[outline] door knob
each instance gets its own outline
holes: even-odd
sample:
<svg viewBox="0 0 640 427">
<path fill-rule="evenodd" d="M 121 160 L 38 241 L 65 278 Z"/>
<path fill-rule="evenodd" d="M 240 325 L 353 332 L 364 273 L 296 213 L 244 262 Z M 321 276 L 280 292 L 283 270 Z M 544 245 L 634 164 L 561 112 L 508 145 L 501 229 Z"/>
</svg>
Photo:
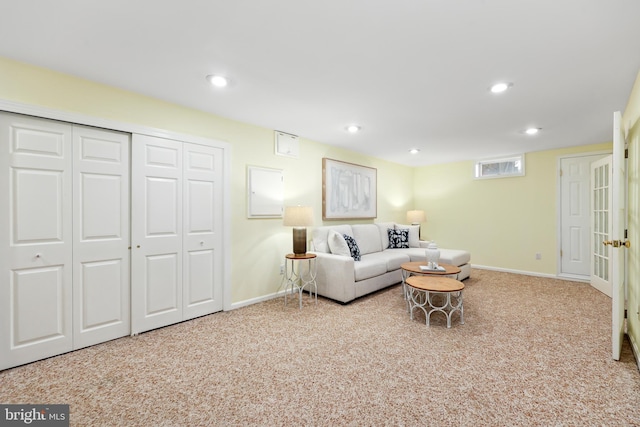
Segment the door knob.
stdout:
<svg viewBox="0 0 640 427">
<path fill-rule="evenodd" d="M 603 241 L 603 243 L 606 247 L 606 245 L 610 245 L 617 248 L 623 246 L 627 248 L 628 248 L 632 245 L 631 244 L 629 240 L 624 241 L 624 242 L 620 240 L 614 240 L 610 241 Z"/>
</svg>

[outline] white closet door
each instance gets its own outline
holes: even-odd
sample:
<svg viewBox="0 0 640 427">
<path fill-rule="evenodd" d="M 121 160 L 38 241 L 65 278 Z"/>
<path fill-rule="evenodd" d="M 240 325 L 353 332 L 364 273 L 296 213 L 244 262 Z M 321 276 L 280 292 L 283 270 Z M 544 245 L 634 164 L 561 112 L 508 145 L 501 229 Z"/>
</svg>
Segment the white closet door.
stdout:
<svg viewBox="0 0 640 427">
<path fill-rule="evenodd" d="M 134 334 L 178 322 L 182 320 L 182 169 L 182 143 L 160 138 L 134 134 L 132 138 L 132 316 L 132 333 Z"/>
<path fill-rule="evenodd" d="M 74 235 L 73 258 L 74 272 L 73 287 L 74 349 L 83 347 L 127 335 L 130 331 L 129 245 L 130 241 L 129 228 L 129 135 L 116 132 L 81 126 L 73 126 L 74 148 L 73 187 Z"/>
<path fill-rule="evenodd" d="M 183 284 L 184 320 L 189 319 L 222 310 L 222 231 L 221 227 L 222 211 L 222 179 L 223 149 L 184 143 L 184 244 L 184 280 Z"/>
<path fill-rule="evenodd" d="M 0 112 L 0 286 L 0 370 L 65 352 L 72 349 L 72 148 L 72 128 L 69 124 Z"/>
</svg>

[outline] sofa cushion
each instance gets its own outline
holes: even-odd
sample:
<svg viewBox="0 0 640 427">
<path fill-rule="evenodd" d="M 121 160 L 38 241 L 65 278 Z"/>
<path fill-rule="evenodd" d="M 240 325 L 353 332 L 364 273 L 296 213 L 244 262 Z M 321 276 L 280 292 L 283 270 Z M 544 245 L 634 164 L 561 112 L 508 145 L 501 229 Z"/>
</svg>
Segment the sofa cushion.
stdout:
<svg viewBox="0 0 640 427">
<path fill-rule="evenodd" d="M 396 224 L 395 229 L 409 229 L 409 247 L 416 248 L 420 247 L 419 225 L 408 225 Z"/>
<path fill-rule="evenodd" d="M 379 228 L 374 224 L 352 224 L 353 236 L 358 244 L 361 255 L 382 251 L 382 245 L 380 237 Z"/>
<path fill-rule="evenodd" d="M 381 252 L 366 255 L 366 259 L 377 259 L 381 263 L 385 264 L 388 272 L 400 269 L 402 264 L 410 261 L 410 256 L 402 251 L 388 249 Z"/>
<path fill-rule="evenodd" d="M 461 266 L 470 262 L 470 253 L 464 250 L 446 249 L 440 248 L 440 256 L 439 263 L 444 264 L 448 264 L 457 266 Z M 409 248 L 407 249 L 394 249 L 393 251 L 405 254 L 410 257 L 411 261 L 425 261 L 426 257 L 425 248 Z"/>
<path fill-rule="evenodd" d="M 328 245 L 328 235 L 331 230 L 334 230 L 342 235 L 343 234 L 354 235 L 350 225 L 344 224 L 342 225 L 326 226 L 318 227 L 314 228 L 312 232 L 312 245 L 313 251 L 326 253 L 330 253 L 330 249 Z"/>
<path fill-rule="evenodd" d="M 378 226 L 380 234 L 382 249 L 383 250 L 389 248 L 389 242 L 388 229 L 394 229 L 395 227 L 395 223 L 391 222 L 387 222 L 383 223 L 376 223 L 376 226 Z"/>
<path fill-rule="evenodd" d="M 358 245 L 355 239 L 352 237 L 346 234 L 343 235 L 345 241 L 349 248 L 351 257 L 356 261 L 360 261 L 361 259 L 361 253 L 359 249 Z"/>
<path fill-rule="evenodd" d="M 380 259 L 380 252 L 364 255 L 363 254 L 361 261 L 354 263 L 355 282 L 386 274 L 387 270 L 386 262 Z"/>
<path fill-rule="evenodd" d="M 397 229 L 399 230 L 392 229 L 388 229 L 389 249 L 394 249 L 409 248 L 409 229 Z"/>
<path fill-rule="evenodd" d="M 334 230 L 330 230 L 328 236 L 327 242 L 330 250 L 332 254 L 347 256 L 351 256 L 351 251 L 343 235 L 339 233 Z"/>
<path fill-rule="evenodd" d="M 466 264 L 470 262 L 470 253 L 464 250 L 450 249 L 440 249 L 440 258 L 439 262 L 442 263 L 454 265 L 459 266 Z"/>
</svg>

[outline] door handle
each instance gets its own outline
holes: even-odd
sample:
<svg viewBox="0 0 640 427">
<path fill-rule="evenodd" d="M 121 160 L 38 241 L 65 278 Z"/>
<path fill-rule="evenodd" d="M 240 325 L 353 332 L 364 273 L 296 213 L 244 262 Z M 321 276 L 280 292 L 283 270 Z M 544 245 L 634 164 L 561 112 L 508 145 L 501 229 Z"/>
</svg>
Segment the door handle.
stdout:
<svg viewBox="0 0 640 427">
<path fill-rule="evenodd" d="M 625 240 L 624 242 L 620 240 L 613 240 L 609 241 L 603 241 L 603 245 L 608 246 L 606 245 L 610 245 L 617 248 L 623 246 L 627 248 L 628 248 L 632 245 L 631 244 L 629 240 Z"/>
</svg>

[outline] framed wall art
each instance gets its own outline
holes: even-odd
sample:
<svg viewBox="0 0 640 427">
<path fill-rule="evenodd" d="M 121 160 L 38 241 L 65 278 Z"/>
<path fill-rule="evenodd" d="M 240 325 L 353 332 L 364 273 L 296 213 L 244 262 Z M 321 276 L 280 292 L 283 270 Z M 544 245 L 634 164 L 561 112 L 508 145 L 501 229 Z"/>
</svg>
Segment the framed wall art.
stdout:
<svg viewBox="0 0 640 427">
<path fill-rule="evenodd" d="M 322 198 L 323 220 L 362 219 L 371 219 L 377 217 L 377 169 L 340 161 L 326 158 L 322 158 L 323 179 L 322 192 Z"/>
</svg>

